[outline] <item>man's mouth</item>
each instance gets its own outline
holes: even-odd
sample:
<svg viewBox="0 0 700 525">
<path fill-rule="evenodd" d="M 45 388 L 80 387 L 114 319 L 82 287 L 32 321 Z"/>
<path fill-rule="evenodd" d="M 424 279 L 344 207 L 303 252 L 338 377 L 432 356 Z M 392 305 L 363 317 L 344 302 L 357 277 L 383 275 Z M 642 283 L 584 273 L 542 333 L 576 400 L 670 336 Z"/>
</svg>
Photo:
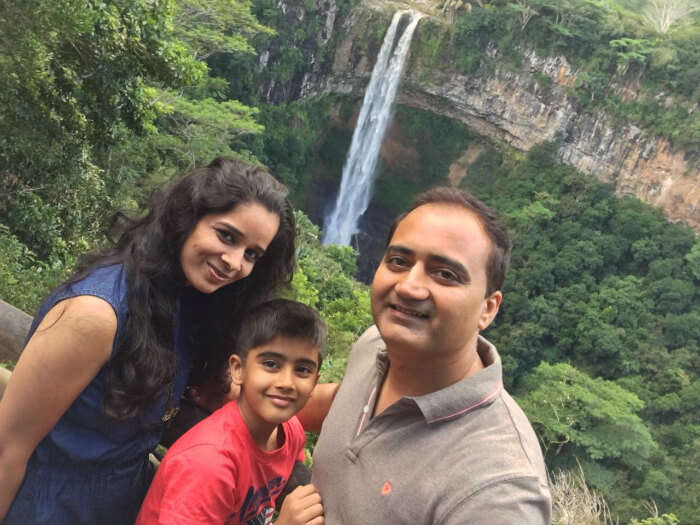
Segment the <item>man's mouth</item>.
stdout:
<svg viewBox="0 0 700 525">
<path fill-rule="evenodd" d="M 389 307 L 393 310 L 403 314 L 409 315 L 421 319 L 429 319 L 429 314 L 413 309 L 408 308 L 397 304 L 390 304 Z"/>
</svg>

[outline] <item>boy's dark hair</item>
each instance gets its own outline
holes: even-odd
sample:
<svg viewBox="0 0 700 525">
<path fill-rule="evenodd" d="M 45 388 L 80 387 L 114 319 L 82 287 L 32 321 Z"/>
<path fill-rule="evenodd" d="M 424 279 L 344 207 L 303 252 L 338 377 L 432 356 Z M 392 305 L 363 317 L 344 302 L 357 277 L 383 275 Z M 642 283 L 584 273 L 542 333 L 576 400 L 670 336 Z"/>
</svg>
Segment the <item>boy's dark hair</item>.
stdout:
<svg viewBox="0 0 700 525">
<path fill-rule="evenodd" d="M 235 342 L 235 352 L 244 363 L 250 350 L 269 342 L 277 337 L 283 337 L 307 340 L 315 347 L 319 349 L 318 363 L 319 369 L 322 361 L 323 347 L 327 332 L 325 323 L 314 309 L 299 302 L 285 299 L 276 299 L 261 304 L 248 312 L 240 322 Z"/>
<path fill-rule="evenodd" d="M 481 224 L 492 245 L 486 267 L 487 285 L 486 296 L 501 289 L 510 263 L 512 244 L 507 229 L 498 217 L 497 213 L 471 194 L 463 190 L 450 187 L 443 186 L 429 189 L 417 195 L 410 209 L 396 218 L 389 231 L 386 244 L 388 246 L 399 223 L 411 212 L 421 206 L 429 204 L 442 204 L 459 206 L 474 214 Z"/>
</svg>

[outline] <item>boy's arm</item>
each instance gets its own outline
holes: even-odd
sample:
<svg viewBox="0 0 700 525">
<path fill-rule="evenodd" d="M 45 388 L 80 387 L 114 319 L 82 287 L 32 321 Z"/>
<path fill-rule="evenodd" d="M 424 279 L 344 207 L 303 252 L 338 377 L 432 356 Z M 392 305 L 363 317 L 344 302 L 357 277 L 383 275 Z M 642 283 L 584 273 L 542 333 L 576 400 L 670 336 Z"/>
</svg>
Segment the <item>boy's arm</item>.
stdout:
<svg viewBox="0 0 700 525">
<path fill-rule="evenodd" d="M 297 417 L 300 421 L 306 431 L 318 433 L 321 429 L 322 424 L 329 411 L 333 400 L 341 383 L 321 383 L 316 385 L 309 399 L 304 407 L 297 413 Z"/>
</svg>

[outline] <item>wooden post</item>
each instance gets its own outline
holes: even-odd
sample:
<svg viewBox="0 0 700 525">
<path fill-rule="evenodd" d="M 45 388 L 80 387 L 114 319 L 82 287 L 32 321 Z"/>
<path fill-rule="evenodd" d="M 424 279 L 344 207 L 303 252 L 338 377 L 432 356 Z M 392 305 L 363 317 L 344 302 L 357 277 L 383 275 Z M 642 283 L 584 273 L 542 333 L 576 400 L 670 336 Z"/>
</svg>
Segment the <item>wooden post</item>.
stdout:
<svg viewBox="0 0 700 525">
<path fill-rule="evenodd" d="M 0 299 L 0 361 L 11 360 L 16 362 L 23 348 L 26 337 L 31 325 L 32 317 L 24 312 L 5 302 Z"/>
</svg>

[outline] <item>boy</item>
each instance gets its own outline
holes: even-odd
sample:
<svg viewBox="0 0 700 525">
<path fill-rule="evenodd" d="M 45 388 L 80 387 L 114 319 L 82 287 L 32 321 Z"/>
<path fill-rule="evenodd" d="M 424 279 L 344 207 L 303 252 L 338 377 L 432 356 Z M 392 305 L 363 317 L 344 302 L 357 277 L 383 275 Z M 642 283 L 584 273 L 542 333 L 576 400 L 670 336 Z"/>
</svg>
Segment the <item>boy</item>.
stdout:
<svg viewBox="0 0 700 525">
<path fill-rule="evenodd" d="M 326 330 L 322 320 L 314 310 L 300 303 L 279 299 L 262 304 L 254 309 L 242 320 L 236 342 L 236 351 L 229 359 L 232 382 L 241 389 L 238 401 L 231 401 L 189 430 L 170 448 L 158 470 L 137 518 L 136 525 L 206 525 L 223 524 L 262 525 L 271 523 L 277 497 L 286 484 L 296 460 L 304 456 L 305 431 L 294 415 L 303 407 L 317 382 Z M 286 497 L 276 523 L 280 525 L 302 524 L 319 525 L 323 523 L 321 497 L 312 485 L 299 486 Z"/>
</svg>

